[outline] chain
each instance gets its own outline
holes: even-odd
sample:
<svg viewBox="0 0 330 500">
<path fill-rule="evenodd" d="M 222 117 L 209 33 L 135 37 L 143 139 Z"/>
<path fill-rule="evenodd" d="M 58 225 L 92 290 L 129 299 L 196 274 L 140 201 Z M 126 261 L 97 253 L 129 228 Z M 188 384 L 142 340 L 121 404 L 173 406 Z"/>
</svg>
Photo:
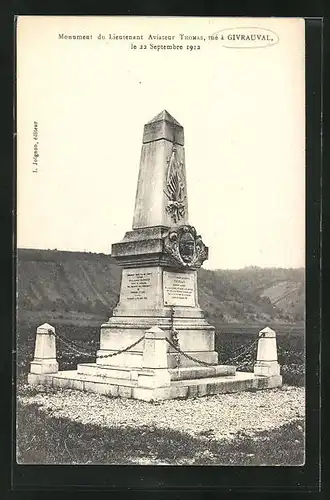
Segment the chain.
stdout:
<svg viewBox="0 0 330 500">
<path fill-rule="evenodd" d="M 101 355 L 98 356 L 98 359 L 103 358 L 107 358 L 115 356 L 130 350 L 132 348 L 139 344 L 145 338 L 144 334 L 143 336 L 133 343 L 125 348 L 117 351 L 113 353 Z M 79 354 L 86 356 L 90 356 L 93 354 L 91 353 L 82 352 L 69 344 L 66 339 L 64 339 L 53 331 L 48 329 L 49 333 L 50 333 L 54 334 L 56 338 L 57 338 L 70 349 Z"/>
<path fill-rule="evenodd" d="M 258 341 L 260 337 L 264 337 L 266 333 L 262 333 L 259 338 L 251 342 L 251 344 L 249 345 L 240 352 L 237 356 L 230 358 L 227 361 L 227 363 L 235 361 L 245 354 L 251 351 L 258 343 Z"/>
<path fill-rule="evenodd" d="M 216 364 L 203 361 L 189 355 L 180 349 L 178 345 L 166 338 L 166 341 L 179 353 L 183 355 L 188 359 L 198 363 L 199 364 L 205 366 L 216 366 Z M 258 342 L 258 339 L 254 341 L 251 344 L 235 357 L 228 360 L 227 360 L 226 364 L 230 364 L 228 363 L 231 362 L 235 361 L 248 352 L 251 351 Z M 260 336 L 264 338 L 264 334 Z"/>
<path fill-rule="evenodd" d="M 75 347 L 76 346 L 70 344 L 67 340 L 63 338 L 53 331 L 52 330 L 48 330 L 48 332 L 52 334 L 61 342 L 70 350 L 78 354 L 88 357 L 92 356 L 92 353 L 89 353 L 81 351 Z"/>
<path fill-rule="evenodd" d="M 174 309 L 172 305 L 171 307 L 170 314 L 171 326 L 172 340 L 174 345 L 177 352 L 176 357 L 175 355 L 176 361 L 176 366 L 179 367 L 181 366 L 180 351 L 179 353 L 180 349 L 179 342 L 178 333 L 174 328 Z"/>
<path fill-rule="evenodd" d="M 61 337 L 57 334 L 55 332 L 55 336 L 65 343 L 65 342 L 71 345 L 76 348 L 84 348 L 84 345 L 79 342 L 74 341 L 68 338 Z M 48 332 L 51 332 L 51 330 L 48 330 Z"/>
<path fill-rule="evenodd" d="M 208 363 L 200 360 L 189 355 L 183 351 L 167 338 L 166 339 L 166 340 L 169 344 L 171 346 L 179 353 L 185 356 L 186 358 L 205 366 L 216 366 L 216 364 L 212 363 Z"/>
<path fill-rule="evenodd" d="M 173 349 L 178 353 L 176 357 L 177 367 L 181 366 L 180 353 L 188 359 L 198 363 L 199 364 L 205 366 L 216 366 L 216 364 L 203 361 L 189 355 L 180 349 L 178 337 L 178 332 L 174 328 L 174 311 L 172 306 L 171 311 L 171 323 L 172 341 L 167 338 L 165 339 Z M 52 334 L 70 349 L 75 352 L 81 355 L 90 357 L 93 353 L 87 353 L 79 350 L 75 347 L 73 342 L 66 339 L 60 336 L 54 331 L 49 329 L 48 332 Z M 128 351 L 137 345 L 145 339 L 145 334 L 136 341 L 130 345 L 125 348 L 109 354 L 99 355 L 97 359 L 104 358 L 109 358 L 123 353 Z M 259 339 L 257 339 L 244 349 L 236 356 L 227 360 L 226 364 L 237 360 L 247 353 L 252 351 L 252 350 L 258 342 Z M 263 333 L 260 337 L 264 337 Z"/>
<path fill-rule="evenodd" d="M 228 359 L 227 362 L 227 363 L 235 361 L 240 358 L 245 354 L 251 351 L 253 351 L 252 350 L 258 342 L 258 340 L 257 340 L 255 341 L 254 341 L 246 348 L 236 356 Z"/>
<path fill-rule="evenodd" d="M 99 355 L 97 359 L 102 358 L 112 357 L 128 351 L 132 348 L 134 347 L 144 340 L 145 336 L 146 335 L 143 335 L 136 341 L 127 347 L 121 350 L 119 350 L 114 353 L 103 355 Z"/>
</svg>

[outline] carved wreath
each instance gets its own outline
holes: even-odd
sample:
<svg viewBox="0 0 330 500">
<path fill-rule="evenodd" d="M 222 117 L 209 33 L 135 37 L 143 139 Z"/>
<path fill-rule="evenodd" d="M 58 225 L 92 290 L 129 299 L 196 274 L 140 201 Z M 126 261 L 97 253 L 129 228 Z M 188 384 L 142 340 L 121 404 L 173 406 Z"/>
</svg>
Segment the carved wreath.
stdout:
<svg viewBox="0 0 330 500">
<path fill-rule="evenodd" d="M 169 231 L 164 239 L 164 251 L 171 257 L 174 262 L 182 267 L 191 268 L 199 268 L 208 257 L 208 249 L 203 242 L 201 236 L 197 234 L 196 229 L 192 226 L 185 225 Z"/>
</svg>

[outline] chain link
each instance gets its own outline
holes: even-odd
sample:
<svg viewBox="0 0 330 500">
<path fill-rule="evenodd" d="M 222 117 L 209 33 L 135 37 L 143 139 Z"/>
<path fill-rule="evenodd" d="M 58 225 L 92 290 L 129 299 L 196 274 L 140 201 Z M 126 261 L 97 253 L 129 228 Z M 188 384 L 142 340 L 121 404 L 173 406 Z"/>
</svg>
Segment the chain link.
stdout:
<svg viewBox="0 0 330 500">
<path fill-rule="evenodd" d="M 65 338 L 56 333 L 51 330 L 48 330 L 49 333 L 53 333 L 55 336 L 57 338 L 62 342 L 68 346 L 76 349 L 79 348 L 85 348 L 85 346 L 79 342 L 76 342 L 68 338 Z"/>
<path fill-rule="evenodd" d="M 125 348 L 117 351 L 113 353 L 101 355 L 97 356 L 98 359 L 102 358 L 109 358 L 120 354 L 128 351 L 132 348 L 139 344 L 145 338 L 145 334 L 133 343 Z M 54 334 L 56 338 L 57 338 L 70 349 L 77 353 L 81 355 L 88 356 L 88 357 L 94 355 L 91 353 L 82 352 L 71 345 L 70 344 L 67 340 L 60 336 L 52 330 L 48 330 L 50 334 L 51 333 Z"/>
<path fill-rule="evenodd" d="M 172 340 L 175 347 L 178 353 L 176 356 L 176 363 L 177 367 L 180 367 L 181 363 L 180 353 L 178 351 L 180 348 L 179 342 L 178 333 L 174 328 L 174 308 L 175 307 L 171 306 L 170 314 L 171 328 Z"/>
<path fill-rule="evenodd" d="M 114 353 L 103 355 L 99 355 L 97 359 L 102 358 L 112 357 L 128 351 L 132 348 L 134 347 L 144 340 L 145 336 L 146 335 L 143 335 L 136 341 L 127 347 L 121 350 L 119 350 Z"/>
<path fill-rule="evenodd" d="M 174 329 L 173 325 L 173 321 L 174 311 L 172 307 L 171 312 L 171 323 L 172 341 L 167 338 L 165 339 L 172 348 L 174 348 L 178 355 L 176 358 L 177 363 L 177 367 L 179 367 L 181 363 L 180 358 L 180 353 L 188 359 L 197 363 L 203 366 L 218 366 L 214 363 L 209 363 L 198 359 L 194 357 L 189 355 L 180 349 L 179 344 L 178 336 L 178 332 Z M 92 356 L 92 353 L 83 352 L 77 349 L 74 345 L 74 341 L 69 341 L 56 333 L 53 330 L 49 329 L 48 332 L 54 335 L 61 342 L 67 347 L 73 351 L 81 355 L 89 357 Z M 125 348 L 109 354 L 99 355 L 97 359 L 110 358 L 128 351 L 137 345 L 145 339 L 145 334 L 136 341 L 130 345 Z M 258 342 L 259 339 L 257 339 L 244 349 L 236 356 L 227 360 L 226 364 L 237 360 L 246 354 L 252 351 L 252 350 Z M 264 334 L 260 336 L 264 338 Z"/>
<path fill-rule="evenodd" d="M 169 340 L 167 337 L 166 340 L 169 344 L 171 346 L 179 353 L 185 356 L 186 358 L 205 366 L 216 366 L 216 364 L 212 363 L 208 363 L 200 360 L 189 355 L 183 351 Z"/>
<path fill-rule="evenodd" d="M 258 343 L 260 337 L 265 337 L 265 333 L 262 333 L 256 340 L 252 341 L 250 345 L 249 345 L 240 352 L 237 356 L 230 358 L 227 361 L 227 363 L 235 361 L 241 357 L 245 354 L 246 354 L 253 351 L 252 350 Z"/>
<path fill-rule="evenodd" d="M 90 357 L 94 354 L 81 351 L 75 347 L 76 346 L 70 344 L 67 340 L 63 338 L 53 331 L 52 330 L 48 330 L 48 332 L 52 334 L 70 350 L 76 353 L 87 357 Z"/>
<path fill-rule="evenodd" d="M 186 358 L 198 363 L 199 364 L 205 366 L 217 366 L 217 365 L 213 363 L 209 363 L 198 359 L 194 357 L 189 355 L 180 349 L 179 346 L 172 342 L 168 339 L 166 337 L 166 341 L 179 353 L 186 357 Z M 258 342 L 259 339 L 255 340 L 251 344 L 235 357 L 229 359 L 225 364 L 229 364 L 231 362 L 235 361 L 245 354 L 252 351 L 252 350 Z M 264 334 L 260 336 L 264 338 Z"/>
<path fill-rule="evenodd" d="M 246 348 L 236 356 L 228 359 L 227 362 L 227 363 L 235 361 L 242 357 L 244 355 L 252 351 L 252 350 L 258 342 L 258 340 L 255 340 Z"/>
</svg>

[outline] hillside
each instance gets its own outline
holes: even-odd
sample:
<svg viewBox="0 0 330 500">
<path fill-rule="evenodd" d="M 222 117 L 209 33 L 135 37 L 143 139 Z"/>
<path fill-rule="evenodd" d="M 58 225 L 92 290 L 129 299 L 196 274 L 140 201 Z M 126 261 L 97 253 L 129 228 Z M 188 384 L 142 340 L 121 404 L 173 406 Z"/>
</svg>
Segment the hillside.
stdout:
<svg viewBox="0 0 330 500">
<path fill-rule="evenodd" d="M 253 301 L 257 297 L 269 299 L 272 305 L 282 312 L 282 315 L 292 317 L 298 321 L 303 321 L 304 317 L 305 295 L 305 270 L 301 268 L 297 269 L 269 268 L 248 267 L 240 270 L 224 271 L 216 271 L 218 278 L 222 279 L 229 280 L 230 284 L 239 290 L 241 294 Z"/>
<path fill-rule="evenodd" d="M 121 270 L 110 256 L 102 254 L 48 250 L 19 249 L 17 257 L 17 294 L 18 320 L 24 322 L 39 317 L 55 317 L 64 321 L 80 319 L 86 323 L 98 322 L 106 320 L 117 303 L 121 276 Z M 304 269 L 262 269 L 253 267 L 235 271 L 221 270 L 214 271 L 202 269 L 198 270 L 199 294 L 199 301 L 207 316 L 216 323 L 259 323 L 272 322 L 291 323 L 303 320 L 304 308 Z"/>
</svg>

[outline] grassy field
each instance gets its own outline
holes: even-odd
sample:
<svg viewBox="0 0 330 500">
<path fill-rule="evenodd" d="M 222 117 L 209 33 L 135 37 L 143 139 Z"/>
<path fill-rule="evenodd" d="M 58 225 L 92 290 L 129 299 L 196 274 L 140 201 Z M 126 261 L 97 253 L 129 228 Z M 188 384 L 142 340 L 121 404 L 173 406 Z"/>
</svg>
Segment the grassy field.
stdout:
<svg viewBox="0 0 330 500">
<path fill-rule="evenodd" d="M 304 424 L 302 420 L 287 424 L 275 430 L 261 432 L 252 438 L 243 433 L 232 442 L 193 438 L 185 433 L 149 427 L 102 428 L 89 424 L 83 424 L 63 418 L 52 417 L 39 410 L 37 406 L 23 406 L 19 404 L 17 417 L 19 422 L 17 436 L 18 448 L 17 459 L 18 463 L 31 464 L 140 464 L 148 463 L 181 465 L 179 464 L 206 465 L 218 464 L 235 465 L 301 465 L 304 461 Z"/>
<path fill-rule="evenodd" d="M 104 464 L 203 465 L 302 465 L 304 461 L 304 389 L 290 387 L 269 391 L 255 391 L 198 398 L 147 403 L 142 401 L 128 400 L 70 390 L 22 386 L 17 404 L 17 462 L 27 464 Z M 262 421 L 258 420 L 261 412 L 263 416 Z"/>
<path fill-rule="evenodd" d="M 205 427 L 205 432 L 193 437 L 183 431 L 171 428 L 158 428 L 152 425 L 137 426 L 112 424 L 107 427 L 101 427 L 92 423 L 84 423 L 48 412 L 35 403 L 21 404 L 20 395 L 32 395 L 38 393 L 38 388 L 26 388 L 26 377 L 33 355 L 36 329 L 27 324 L 21 324 L 18 331 L 17 354 L 17 459 L 19 463 L 68 464 L 125 464 L 214 465 L 218 464 L 235 465 L 301 465 L 304 460 L 304 422 L 301 416 L 274 429 L 258 432 L 254 436 L 246 435 L 243 430 L 230 442 L 225 439 L 216 439 Z M 277 329 L 278 352 L 284 384 L 304 386 L 304 334 L 299 329 L 283 330 Z M 99 326 L 77 326 L 53 323 L 60 335 L 75 341 L 83 351 L 92 352 L 89 357 L 76 354 L 57 341 L 57 357 L 61 370 L 76 368 L 77 363 L 86 362 L 95 362 L 95 353 L 99 345 Z M 255 326 L 236 328 L 223 325 L 216 337 L 216 348 L 219 354 L 220 363 L 230 362 L 231 358 L 257 338 L 259 328 Z M 256 349 L 239 359 L 238 370 L 252 371 L 256 356 Z M 178 414 L 178 419 L 187 418 L 180 410 Z M 280 405 L 284 397 L 278 395 Z M 247 411 L 246 402 L 243 411 Z M 154 411 L 150 405 L 150 413 Z M 111 415 L 111 404 L 109 410 Z"/>
</svg>

